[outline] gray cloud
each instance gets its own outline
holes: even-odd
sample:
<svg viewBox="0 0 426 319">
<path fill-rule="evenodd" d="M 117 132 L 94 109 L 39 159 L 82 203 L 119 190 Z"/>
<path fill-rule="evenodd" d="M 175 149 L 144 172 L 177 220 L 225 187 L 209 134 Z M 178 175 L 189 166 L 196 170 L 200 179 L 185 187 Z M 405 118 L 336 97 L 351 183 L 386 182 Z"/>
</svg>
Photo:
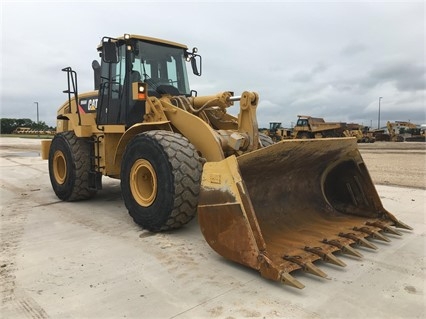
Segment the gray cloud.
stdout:
<svg viewBox="0 0 426 319">
<path fill-rule="evenodd" d="M 342 48 L 341 53 L 342 56 L 346 56 L 350 58 L 353 56 L 366 51 L 367 49 L 365 45 L 361 43 L 355 42 L 356 43 L 351 43 Z"/>
<path fill-rule="evenodd" d="M 370 71 L 369 76 L 373 85 L 377 85 L 384 82 L 393 82 L 397 89 L 401 91 L 422 90 L 426 90 L 426 70 L 424 64 L 409 61 L 399 62 L 393 61 L 376 67 Z"/>
<path fill-rule="evenodd" d="M 229 89 L 239 95 L 245 89 L 259 92 L 258 122 L 264 128 L 271 121 L 280 121 L 289 127 L 299 113 L 323 117 L 329 120 L 357 121 L 369 123 L 377 121 L 377 97 L 383 96 L 383 121 L 409 119 L 426 124 L 425 106 L 424 23 L 424 3 L 416 2 L 391 3 L 321 2 L 247 2 L 243 3 L 183 2 L 67 2 L 6 2 L 2 1 L 1 53 L 1 117 L 35 117 L 35 100 L 40 104 L 40 119 L 55 126 L 56 109 L 65 101 L 66 76 L 60 69 L 69 65 L 79 73 L 79 92 L 89 91 L 93 87 L 91 61 L 98 58 L 96 48 L 103 35 L 118 36 L 126 32 L 162 38 L 198 47 L 203 59 L 203 77 L 190 76 L 191 87 L 203 95 L 212 94 Z M 234 114 L 238 111 L 234 106 L 229 112 Z"/>
<path fill-rule="evenodd" d="M 322 73 L 326 71 L 328 67 L 325 63 L 319 62 L 308 71 L 299 71 L 291 77 L 291 81 L 292 80 L 296 82 L 308 82 L 312 81 L 315 76 Z"/>
</svg>

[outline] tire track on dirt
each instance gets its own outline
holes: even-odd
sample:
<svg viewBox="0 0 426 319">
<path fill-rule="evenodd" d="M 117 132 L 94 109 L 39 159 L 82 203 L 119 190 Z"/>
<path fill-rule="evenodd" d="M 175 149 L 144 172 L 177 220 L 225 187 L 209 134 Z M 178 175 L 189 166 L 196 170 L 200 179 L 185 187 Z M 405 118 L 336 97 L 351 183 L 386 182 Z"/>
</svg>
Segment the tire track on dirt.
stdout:
<svg viewBox="0 0 426 319">
<path fill-rule="evenodd" d="M 13 163 L 12 167 L 23 166 L 24 166 L 38 172 L 45 173 L 46 171 L 46 169 L 44 168 L 40 168 L 36 166 L 34 166 L 34 163 L 26 164 L 13 159 L 14 158 L 7 154 L 3 155 L 0 156 L 0 157 L 5 159 L 10 162 Z M 8 165 L 2 165 L 2 168 L 8 167 Z"/>
<path fill-rule="evenodd" d="M 33 208 L 26 205 L 26 203 L 36 201 L 38 197 L 34 194 L 40 189 L 36 188 L 30 189 L 12 184 L 6 181 L 2 180 L 2 188 L 10 190 L 15 195 L 6 201 L 2 200 L 1 205 L 1 240 L 2 244 L 0 250 L 0 270 L 1 314 L 6 317 L 14 317 L 17 311 L 23 318 L 32 318 L 43 319 L 49 317 L 42 307 L 24 291 L 18 287 L 16 280 L 16 274 L 18 267 L 16 259 L 25 229 L 26 222 L 28 214 Z"/>
</svg>

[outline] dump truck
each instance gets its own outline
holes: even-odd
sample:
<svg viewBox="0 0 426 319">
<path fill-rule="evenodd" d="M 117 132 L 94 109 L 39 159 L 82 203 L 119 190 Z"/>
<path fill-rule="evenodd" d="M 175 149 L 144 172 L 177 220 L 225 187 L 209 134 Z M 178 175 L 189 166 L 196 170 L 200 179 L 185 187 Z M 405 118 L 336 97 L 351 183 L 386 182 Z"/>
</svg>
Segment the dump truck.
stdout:
<svg viewBox="0 0 426 319">
<path fill-rule="evenodd" d="M 88 200 L 101 190 L 103 177 L 119 179 L 124 204 L 135 222 L 145 229 L 153 232 L 168 231 L 184 226 L 198 214 L 198 222 L 206 242 L 221 256 L 256 270 L 265 278 L 299 288 L 305 286 L 290 273 L 300 270 L 322 277 L 328 276 L 314 263 L 322 261 L 344 266 L 344 262 L 333 254 L 339 251 L 359 257 L 358 245 L 372 249 L 376 248 L 371 240 L 390 240 L 385 234 L 402 235 L 396 228 L 411 229 L 384 208 L 353 138 L 306 140 L 286 140 L 276 143 L 258 132 L 257 111 L 259 96 L 256 92 L 244 91 L 238 96 L 229 91 L 203 96 L 190 89 L 186 67 L 188 61 L 194 74 L 201 75 L 202 61 L 196 49 L 190 50 L 184 44 L 143 36 L 126 34 L 117 38 L 103 37 L 98 48 L 102 62 L 94 61 L 95 90 L 79 94 L 76 73 L 71 67 L 64 68 L 68 78 L 67 99 L 57 112 L 57 132 L 52 141 L 42 141 L 42 157 L 48 160 L 49 175 L 54 194 L 63 201 Z M 239 102 L 236 116 L 227 112 L 235 102 Z"/>
<path fill-rule="evenodd" d="M 294 128 L 293 129 L 293 137 L 299 139 L 314 138 L 337 137 L 345 137 L 344 131 L 347 130 L 346 123 L 342 122 L 327 122 L 322 118 L 314 117 L 303 115 L 298 115 L 298 119 Z"/>
</svg>

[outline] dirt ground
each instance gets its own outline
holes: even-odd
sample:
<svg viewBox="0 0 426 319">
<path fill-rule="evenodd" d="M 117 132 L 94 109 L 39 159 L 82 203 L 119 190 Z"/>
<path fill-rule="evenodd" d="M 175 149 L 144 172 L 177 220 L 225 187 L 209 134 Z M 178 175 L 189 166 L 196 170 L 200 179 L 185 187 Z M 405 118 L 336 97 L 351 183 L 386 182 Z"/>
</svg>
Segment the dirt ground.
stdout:
<svg viewBox="0 0 426 319">
<path fill-rule="evenodd" d="M 378 142 L 369 144 L 363 143 L 358 144 L 360 151 L 373 180 L 375 184 L 388 185 L 395 185 L 407 187 L 413 187 L 422 189 L 426 189 L 426 143 L 422 142 Z"/>
<path fill-rule="evenodd" d="M 358 258 L 337 254 L 348 265 L 343 268 L 319 261 L 314 263 L 327 273 L 327 278 L 320 278 L 301 271 L 294 272 L 295 278 L 306 285 L 305 289 L 300 290 L 261 278 L 258 272 L 228 261 L 214 252 L 204 239 L 196 219 L 177 231 L 165 233 L 150 233 L 137 226 L 130 217 L 122 200 L 119 181 L 106 178 L 102 190 L 91 201 L 63 202 L 57 198 L 51 188 L 46 161 L 41 160 L 39 152 L 40 139 L 0 138 L 0 236 L 0 318 L 10 319 L 83 318 L 181 318 L 236 318 L 339 319 L 426 318 L 425 294 L 426 280 L 425 238 L 426 234 L 425 143 L 390 143 L 358 144 L 384 206 L 399 219 L 412 227 L 412 231 L 400 230 L 404 236 L 388 235 L 390 243 L 371 239 L 379 250 L 355 247 L 364 257 Z"/>
</svg>

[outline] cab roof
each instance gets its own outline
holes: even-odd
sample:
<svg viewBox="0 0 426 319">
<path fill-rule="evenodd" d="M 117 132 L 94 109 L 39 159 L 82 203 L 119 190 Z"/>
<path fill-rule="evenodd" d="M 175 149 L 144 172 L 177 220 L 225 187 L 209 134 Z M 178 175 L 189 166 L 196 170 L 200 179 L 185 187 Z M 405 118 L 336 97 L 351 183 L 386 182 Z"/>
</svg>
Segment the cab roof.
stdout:
<svg viewBox="0 0 426 319">
<path fill-rule="evenodd" d="M 157 38 L 139 35 L 131 34 L 129 34 L 129 39 L 135 39 L 149 42 L 163 44 L 175 47 L 177 47 L 188 50 L 188 47 L 186 45 L 175 42 Z M 124 41 L 125 39 L 125 35 L 113 39 L 119 41 Z M 98 47 L 98 51 L 102 46 L 102 41 L 101 43 Z"/>
</svg>

